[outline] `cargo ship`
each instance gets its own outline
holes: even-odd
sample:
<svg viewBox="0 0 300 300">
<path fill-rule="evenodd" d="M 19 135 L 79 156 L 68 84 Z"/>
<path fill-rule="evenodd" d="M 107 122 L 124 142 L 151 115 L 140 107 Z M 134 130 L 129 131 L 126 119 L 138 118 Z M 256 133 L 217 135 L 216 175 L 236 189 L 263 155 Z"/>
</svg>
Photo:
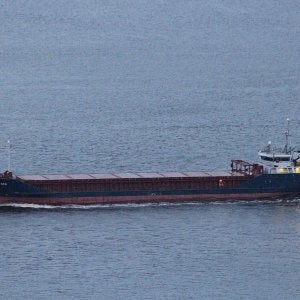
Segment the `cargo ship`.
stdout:
<svg viewBox="0 0 300 300">
<path fill-rule="evenodd" d="M 219 200 L 252 200 L 300 196 L 300 148 L 291 148 L 289 141 L 289 121 L 288 128 L 285 133 L 286 141 L 284 148 L 280 149 L 272 147 L 271 141 L 263 150 L 258 152 L 260 161 L 256 163 L 250 163 L 240 160 L 232 160 L 230 171 L 208 172 L 167 172 L 145 173 L 141 172 L 129 173 L 113 173 L 42 175 L 15 175 L 9 169 L 0 175 L 0 204 L 76 205 L 114 204 L 137 203 L 135 204 L 170 202 L 199 202 Z"/>
</svg>

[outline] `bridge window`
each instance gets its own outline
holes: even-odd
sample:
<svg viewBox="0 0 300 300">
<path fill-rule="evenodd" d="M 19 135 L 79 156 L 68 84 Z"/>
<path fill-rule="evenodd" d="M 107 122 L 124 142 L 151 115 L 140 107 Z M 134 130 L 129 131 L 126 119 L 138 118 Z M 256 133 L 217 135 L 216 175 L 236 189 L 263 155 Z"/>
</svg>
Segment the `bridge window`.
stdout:
<svg viewBox="0 0 300 300">
<path fill-rule="evenodd" d="M 290 161 L 290 157 L 273 157 L 261 156 L 261 159 L 267 161 L 274 161 L 278 162 L 283 161 Z"/>
</svg>

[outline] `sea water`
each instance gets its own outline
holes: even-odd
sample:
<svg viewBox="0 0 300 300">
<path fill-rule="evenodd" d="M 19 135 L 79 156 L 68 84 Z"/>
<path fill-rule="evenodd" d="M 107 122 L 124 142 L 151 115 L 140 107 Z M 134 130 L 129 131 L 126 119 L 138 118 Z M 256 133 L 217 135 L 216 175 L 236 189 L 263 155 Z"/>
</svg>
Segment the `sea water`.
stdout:
<svg viewBox="0 0 300 300">
<path fill-rule="evenodd" d="M 1 131 L 0 138 L 1 170 L 6 170 L 8 163 L 7 139 L 11 142 L 11 167 L 16 174 L 173 171 L 228 170 L 232 159 L 257 160 L 257 151 L 269 141 L 278 146 L 284 145 L 283 133 L 287 116 L 291 119 L 292 142 L 300 144 L 299 93 L 299 57 L 300 50 L 298 1 L 271 2 L 267 1 L 131 1 L 19 1 L 3 2 L 0 9 L 0 101 Z M 300 219 L 299 197 L 286 200 L 243 202 L 215 202 L 207 204 L 94 206 L 90 207 L 0 206 L 0 297 L 4 299 L 280 299 L 299 299 Z"/>
</svg>

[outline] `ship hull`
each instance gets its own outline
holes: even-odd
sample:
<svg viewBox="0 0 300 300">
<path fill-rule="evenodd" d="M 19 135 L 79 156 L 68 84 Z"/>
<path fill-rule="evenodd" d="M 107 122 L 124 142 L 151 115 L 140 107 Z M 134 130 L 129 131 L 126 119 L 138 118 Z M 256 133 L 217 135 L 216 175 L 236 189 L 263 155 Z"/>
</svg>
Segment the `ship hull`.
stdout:
<svg viewBox="0 0 300 300">
<path fill-rule="evenodd" d="M 231 187 L 217 186 L 221 179 L 222 184 L 226 184 L 232 177 L 209 177 L 209 184 L 215 187 L 211 188 L 185 189 L 181 187 L 194 180 L 199 185 L 208 184 L 201 177 L 189 178 L 184 181 L 175 177 L 176 182 L 174 184 L 174 178 L 163 181 L 159 178 L 149 181 L 149 178 L 143 183 L 152 183 L 152 189 L 142 189 L 136 190 L 139 184 L 136 179 L 125 180 L 121 179 L 116 183 L 124 183 L 127 188 L 124 190 L 111 189 L 107 190 L 97 190 L 85 189 L 78 191 L 50 191 L 40 187 L 46 187 L 44 182 L 38 186 L 36 182 L 27 182 L 16 179 L 2 179 L 0 183 L 0 204 L 9 204 L 13 203 L 26 204 L 53 205 L 74 205 L 117 204 L 135 203 L 135 204 L 167 202 L 171 203 L 190 202 L 198 202 L 236 200 L 254 200 L 284 197 L 291 197 L 300 195 L 300 174 L 290 174 L 274 175 L 265 174 L 254 177 L 235 178 L 236 187 Z M 91 181 L 78 181 L 76 180 L 69 183 L 62 181 L 51 182 L 55 188 L 59 189 L 63 188 L 68 189 L 71 187 L 76 188 L 83 183 L 85 187 Z M 104 181 L 92 181 L 93 187 L 103 184 Z M 172 183 L 174 188 L 162 188 L 162 182 L 171 185 Z M 49 180 L 46 182 L 49 187 Z"/>
<path fill-rule="evenodd" d="M 56 206 L 69 205 L 98 205 L 121 204 L 128 204 L 165 203 L 179 203 L 192 202 L 196 203 L 198 202 L 225 201 L 256 200 L 260 200 L 275 199 L 283 197 L 292 197 L 297 195 L 295 193 L 287 192 L 280 192 L 274 193 L 268 192 L 270 193 L 252 193 L 248 194 L 244 193 L 238 194 L 237 193 L 231 194 L 209 194 L 187 195 L 171 195 L 127 196 L 93 196 L 83 197 L 79 196 L 69 197 L 43 197 L 21 196 L 16 197 L 10 196 L 4 196 L 0 197 L 0 204 L 25 204 L 48 205 Z"/>
</svg>

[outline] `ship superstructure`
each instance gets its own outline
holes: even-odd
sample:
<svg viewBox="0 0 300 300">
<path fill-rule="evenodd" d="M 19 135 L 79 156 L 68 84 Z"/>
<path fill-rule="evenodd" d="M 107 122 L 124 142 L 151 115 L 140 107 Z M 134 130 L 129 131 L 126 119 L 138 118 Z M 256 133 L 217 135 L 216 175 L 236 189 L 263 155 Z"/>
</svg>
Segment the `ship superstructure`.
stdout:
<svg viewBox="0 0 300 300">
<path fill-rule="evenodd" d="M 293 148 L 290 143 L 290 121 L 291 120 L 287 119 L 287 128 L 285 132 L 285 144 L 283 148 L 279 148 L 273 147 L 271 141 L 269 141 L 267 146 L 262 150 L 258 152 L 259 158 L 261 163 L 263 167 L 263 173 L 268 174 L 275 174 L 296 173 L 300 173 L 300 148 L 297 147 Z"/>
</svg>

